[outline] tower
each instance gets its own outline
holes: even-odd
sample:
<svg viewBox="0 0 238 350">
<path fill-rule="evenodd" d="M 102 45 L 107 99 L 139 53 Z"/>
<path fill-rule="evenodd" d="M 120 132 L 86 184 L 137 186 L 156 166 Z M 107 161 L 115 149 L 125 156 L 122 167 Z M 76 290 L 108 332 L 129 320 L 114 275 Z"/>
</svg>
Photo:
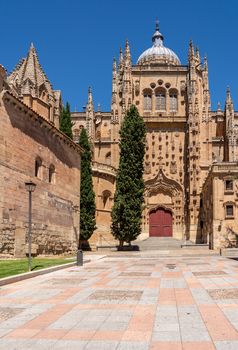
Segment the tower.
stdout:
<svg viewBox="0 0 238 350">
<path fill-rule="evenodd" d="M 58 90 L 54 91 L 50 82 L 40 64 L 36 50 L 33 44 L 31 44 L 26 58 L 21 59 L 7 78 L 8 83 L 13 93 L 19 98 L 28 106 L 54 124 L 58 127 L 62 107 L 61 94 Z"/>
</svg>

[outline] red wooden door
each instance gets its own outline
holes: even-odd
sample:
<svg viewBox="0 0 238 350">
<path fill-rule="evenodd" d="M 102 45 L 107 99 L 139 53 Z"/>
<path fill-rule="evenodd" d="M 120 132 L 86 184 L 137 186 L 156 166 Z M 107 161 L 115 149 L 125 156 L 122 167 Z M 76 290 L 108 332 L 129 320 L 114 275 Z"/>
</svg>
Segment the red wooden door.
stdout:
<svg viewBox="0 0 238 350">
<path fill-rule="evenodd" d="M 149 222 L 149 235 L 155 237 L 168 237 L 172 236 L 172 213 L 168 210 L 166 210 L 162 208 L 158 208 L 157 210 L 153 211 L 150 213 Z"/>
</svg>

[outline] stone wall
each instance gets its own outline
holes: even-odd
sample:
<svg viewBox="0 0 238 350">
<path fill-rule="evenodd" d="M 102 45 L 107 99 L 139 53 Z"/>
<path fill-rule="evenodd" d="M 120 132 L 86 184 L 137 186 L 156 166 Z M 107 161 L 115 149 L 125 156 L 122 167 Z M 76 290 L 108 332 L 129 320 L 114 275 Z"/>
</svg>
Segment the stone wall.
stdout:
<svg viewBox="0 0 238 350">
<path fill-rule="evenodd" d="M 115 244 L 115 240 L 111 234 L 111 212 L 113 204 L 115 188 L 116 169 L 106 164 L 94 162 L 92 167 L 93 171 L 93 184 L 95 193 L 96 211 L 96 225 L 97 227 L 94 233 L 90 239 L 90 244 L 92 248 L 95 246 L 105 246 Z"/>
<path fill-rule="evenodd" d="M 217 163 L 212 166 L 208 177 L 203 187 L 202 200 L 203 239 L 204 244 L 208 242 L 211 248 L 216 249 L 225 248 L 234 246 L 237 246 L 238 232 L 237 212 L 238 194 L 237 190 L 238 188 L 238 163 L 228 163 Z"/>
<path fill-rule="evenodd" d="M 3 91 L 0 96 L 0 254 L 8 254 L 12 256 L 25 256 L 27 248 L 28 208 L 28 193 L 25 188 L 25 182 L 32 180 L 37 186 L 33 193 L 32 218 L 32 245 L 33 254 L 66 254 L 74 252 L 77 247 L 77 241 L 79 233 L 79 213 L 80 181 L 80 148 L 60 132 L 52 125 L 15 98 L 9 93 Z M 35 160 L 40 159 L 42 163 L 36 177 Z M 52 164 L 56 169 L 50 181 L 49 171 Z"/>
</svg>

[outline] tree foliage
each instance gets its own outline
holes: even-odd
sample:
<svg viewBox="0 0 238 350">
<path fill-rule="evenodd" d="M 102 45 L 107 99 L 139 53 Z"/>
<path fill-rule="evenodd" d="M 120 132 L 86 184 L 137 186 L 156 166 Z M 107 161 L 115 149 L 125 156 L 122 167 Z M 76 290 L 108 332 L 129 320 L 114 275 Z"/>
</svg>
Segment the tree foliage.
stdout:
<svg viewBox="0 0 238 350">
<path fill-rule="evenodd" d="M 95 214 L 96 209 L 95 200 L 95 194 L 93 189 L 92 172 L 91 164 L 92 158 L 92 153 L 86 130 L 83 128 L 80 134 L 79 145 L 85 150 L 81 157 L 81 174 L 80 207 L 80 241 L 84 240 L 88 240 L 91 236 L 96 227 Z"/>
<path fill-rule="evenodd" d="M 71 119 L 70 106 L 68 102 L 67 102 L 65 107 L 63 106 L 62 112 L 60 118 L 60 130 L 64 133 L 69 137 L 72 139 L 73 139 L 73 135 L 72 130 L 73 123 Z"/>
<path fill-rule="evenodd" d="M 122 247 L 124 242 L 129 243 L 137 238 L 137 237 L 141 232 L 141 227 L 142 207 L 144 199 L 143 163 L 145 150 L 145 139 L 146 131 L 144 122 L 142 117 L 140 116 L 136 107 L 132 106 L 125 116 L 120 132 L 120 158 L 118 171 L 116 181 L 116 190 L 114 199 L 114 203 L 112 211 L 112 233 L 115 238 L 119 240 L 119 247 Z"/>
</svg>

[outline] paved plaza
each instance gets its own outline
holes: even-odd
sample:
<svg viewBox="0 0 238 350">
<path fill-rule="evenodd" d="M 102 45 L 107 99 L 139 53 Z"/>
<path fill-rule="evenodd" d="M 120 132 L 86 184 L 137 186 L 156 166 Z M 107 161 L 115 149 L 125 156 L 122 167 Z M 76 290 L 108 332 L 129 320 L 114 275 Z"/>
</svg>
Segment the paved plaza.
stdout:
<svg viewBox="0 0 238 350">
<path fill-rule="evenodd" d="M 138 253 L 111 254 L 99 260 L 86 264 L 82 267 L 73 267 L 5 286 L 0 288 L 0 350 L 82 350 L 156 350 L 238 350 L 238 261 L 210 255 L 200 257 L 191 254 L 171 257 L 154 252 Z"/>
</svg>

